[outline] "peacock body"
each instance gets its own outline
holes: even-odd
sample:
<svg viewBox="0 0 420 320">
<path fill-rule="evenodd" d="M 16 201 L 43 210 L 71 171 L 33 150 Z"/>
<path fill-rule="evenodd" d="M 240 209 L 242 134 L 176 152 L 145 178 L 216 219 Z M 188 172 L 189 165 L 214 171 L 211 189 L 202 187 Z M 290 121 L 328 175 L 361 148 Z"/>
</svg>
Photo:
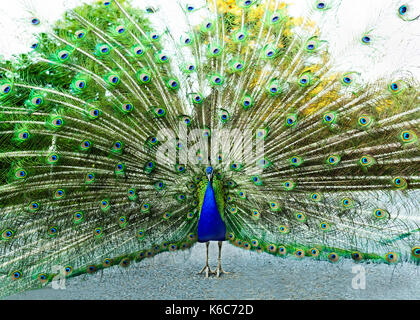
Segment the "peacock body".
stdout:
<svg viewBox="0 0 420 320">
<path fill-rule="evenodd" d="M 362 70 L 338 68 L 317 25 L 334 19 L 340 1 L 307 0 L 307 11 L 302 18 L 291 17 L 287 3 L 277 0 L 202 1 L 199 5 L 180 3 L 186 28 L 181 35 L 175 26 L 168 25 L 158 7 L 137 8 L 122 0 L 111 0 L 85 4 L 70 10 L 49 30 L 38 31 L 31 52 L 0 63 L 0 296 L 47 285 L 58 275 L 71 277 L 118 265 L 123 267 L 166 251 L 188 250 L 197 242 L 225 241 L 244 249 L 297 259 L 327 260 L 334 263 L 347 258 L 357 263 L 374 262 L 391 264 L 420 261 L 420 154 L 418 137 L 420 120 L 419 89 L 418 79 L 402 67 L 382 79 L 366 80 Z M 386 7 L 405 29 L 415 28 L 418 16 L 414 5 L 396 1 Z M 381 40 L 373 28 L 356 36 L 355 44 L 362 55 L 373 55 L 380 50 Z M 43 24 L 43 19 L 32 13 L 28 23 L 36 29 Z"/>
</svg>

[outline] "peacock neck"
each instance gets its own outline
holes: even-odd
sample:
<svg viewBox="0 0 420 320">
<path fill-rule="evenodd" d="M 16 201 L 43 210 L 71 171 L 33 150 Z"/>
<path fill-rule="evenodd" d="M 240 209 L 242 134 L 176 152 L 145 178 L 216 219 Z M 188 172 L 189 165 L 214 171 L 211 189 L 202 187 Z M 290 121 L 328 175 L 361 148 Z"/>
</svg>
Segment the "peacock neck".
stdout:
<svg viewBox="0 0 420 320">
<path fill-rule="evenodd" d="M 217 241 L 224 241 L 226 238 L 226 228 L 223 220 L 218 208 L 215 192 L 213 188 L 213 181 L 208 181 L 202 204 L 200 210 L 200 215 L 197 232 L 198 234 L 198 242 Z"/>
</svg>

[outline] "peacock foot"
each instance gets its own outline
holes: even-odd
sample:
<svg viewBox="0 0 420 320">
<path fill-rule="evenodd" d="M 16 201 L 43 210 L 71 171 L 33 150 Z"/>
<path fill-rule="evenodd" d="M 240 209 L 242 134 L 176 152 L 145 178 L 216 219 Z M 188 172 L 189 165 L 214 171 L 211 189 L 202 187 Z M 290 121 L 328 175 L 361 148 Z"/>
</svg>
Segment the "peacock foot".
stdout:
<svg viewBox="0 0 420 320">
<path fill-rule="evenodd" d="M 216 277 L 220 277 L 221 274 L 229 274 L 232 272 L 227 272 L 222 269 L 221 265 L 219 265 L 212 273 L 216 275 Z"/>
<path fill-rule="evenodd" d="M 208 264 L 206 264 L 201 271 L 196 274 L 200 274 L 205 273 L 205 277 L 208 278 L 209 276 L 209 274 L 213 274 L 215 272 L 211 270 Z"/>
</svg>

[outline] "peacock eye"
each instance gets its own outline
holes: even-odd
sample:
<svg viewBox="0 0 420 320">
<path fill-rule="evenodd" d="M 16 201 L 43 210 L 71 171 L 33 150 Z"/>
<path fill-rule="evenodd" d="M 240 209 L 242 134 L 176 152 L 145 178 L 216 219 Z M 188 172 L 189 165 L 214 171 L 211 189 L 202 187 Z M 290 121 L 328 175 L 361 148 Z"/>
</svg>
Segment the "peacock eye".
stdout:
<svg viewBox="0 0 420 320">
<path fill-rule="evenodd" d="M 122 106 L 122 107 L 125 112 L 131 112 L 133 108 L 133 106 L 129 103 L 125 104 Z"/>
<path fill-rule="evenodd" d="M 338 254 L 337 254 L 333 252 L 331 253 L 330 253 L 328 257 L 331 262 L 337 262 L 339 258 Z"/>
<path fill-rule="evenodd" d="M 21 278 L 22 276 L 22 275 L 21 271 L 14 271 L 11 276 L 12 280 L 17 280 Z"/>
<path fill-rule="evenodd" d="M 62 122 L 62 120 L 60 119 L 56 119 L 55 121 L 54 119 L 54 124 L 57 126 L 61 126 Z"/>
<path fill-rule="evenodd" d="M 402 15 L 405 15 L 407 11 L 407 7 L 406 5 L 402 5 L 399 9 L 399 13 Z"/>
<path fill-rule="evenodd" d="M 401 134 L 400 136 L 403 143 L 406 144 L 411 144 L 417 141 L 417 136 L 415 132 L 411 130 L 404 130 Z"/>
<path fill-rule="evenodd" d="M 70 55 L 66 52 L 64 52 L 60 54 L 60 59 L 62 60 L 66 60 L 69 56 Z"/>
<path fill-rule="evenodd" d="M 174 80 L 170 80 L 169 83 L 168 83 L 171 88 L 177 88 L 179 86 L 178 82 Z"/>
<path fill-rule="evenodd" d="M 416 246 L 417 247 L 413 247 L 411 251 L 413 257 L 414 256 L 416 258 L 420 258 L 420 247 Z"/>
<path fill-rule="evenodd" d="M 2 91 L 3 91 L 4 94 L 6 94 L 10 92 L 11 88 L 11 86 L 9 85 L 5 85 L 7 86 L 4 86 Z"/>
<path fill-rule="evenodd" d="M 385 257 L 387 261 L 387 262 L 392 263 L 397 261 L 398 259 L 398 255 L 394 252 L 391 252 L 387 253 Z"/>
<path fill-rule="evenodd" d="M 65 275 L 69 275 L 72 271 L 73 270 L 71 266 L 66 266 L 65 265 L 64 270 Z"/>
<path fill-rule="evenodd" d="M 41 105 L 43 102 L 43 98 L 41 97 L 35 97 L 32 99 L 32 103 L 37 106 Z"/>
<path fill-rule="evenodd" d="M 37 18 L 33 18 L 31 21 L 32 24 L 35 25 L 39 25 L 40 24 L 40 20 Z"/>
<path fill-rule="evenodd" d="M 237 62 L 234 66 L 235 69 L 240 70 L 243 68 L 243 64 L 238 62 L 238 64 Z"/>
<path fill-rule="evenodd" d="M 371 42 L 371 38 L 369 36 L 366 36 L 362 37 L 362 42 L 365 44 L 369 44 Z"/>
</svg>

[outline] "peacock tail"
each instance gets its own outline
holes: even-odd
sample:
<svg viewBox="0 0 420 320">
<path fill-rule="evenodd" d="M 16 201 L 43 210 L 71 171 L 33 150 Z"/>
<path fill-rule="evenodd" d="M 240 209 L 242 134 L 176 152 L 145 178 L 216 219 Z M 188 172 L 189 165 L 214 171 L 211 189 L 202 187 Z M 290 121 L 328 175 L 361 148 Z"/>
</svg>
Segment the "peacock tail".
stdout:
<svg viewBox="0 0 420 320">
<path fill-rule="evenodd" d="M 351 69 L 341 70 L 329 51 L 329 44 L 319 26 L 334 19 L 340 1 L 308 0 L 305 14 L 300 18 L 292 17 L 285 2 L 277 0 L 202 1 L 197 5 L 180 2 L 185 30 L 176 25 L 169 25 L 157 6 L 136 7 L 125 0 L 110 0 L 86 4 L 67 10 L 62 19 L 46 30 L 37 30 L 45 21 L 33 14 L 27 24 L 35 29 L 36 39 L 29 53 L 2 60 L 0 66 L 0 296 L 45 286 L 58 275 L 71 277 L 118 265 L 124 267 L 165 251 L 188 250 L 197 242 L 197 229 L 208 183 L 205 169 L 211 165 L 214 170 L 213 188 L 218 210 L 226 227 L 226 240 L 240 248 L 291 258 L 337 261 L 348 257 L 356 262 L 420 263 L 420 155 L 418 135 L 420 131 L 419 83 L 415 76 L 401 68 L 395 72 L 372 81 L 363 76 L 366 70 Z M 419 12 L 409 4 L 398 1 L 384 8 L 405 28 L 415 28 Z M 380 37 L 370 28 L 356 36 L 354 44 L 362 54 L 369 55 L 382 50 Z"/>
</svg>

